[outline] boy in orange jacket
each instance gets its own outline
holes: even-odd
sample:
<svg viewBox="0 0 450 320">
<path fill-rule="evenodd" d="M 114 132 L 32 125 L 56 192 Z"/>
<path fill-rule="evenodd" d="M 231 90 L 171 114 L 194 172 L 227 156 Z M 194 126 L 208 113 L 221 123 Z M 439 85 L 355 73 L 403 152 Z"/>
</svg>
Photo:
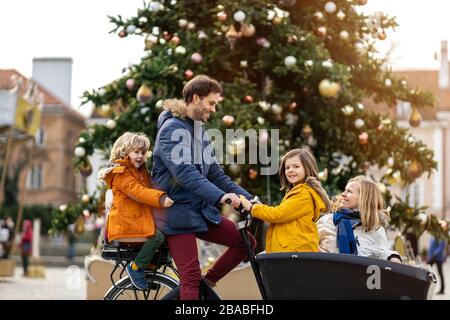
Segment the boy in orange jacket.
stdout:
<svg viewBox="0 0 450 320">
<path fill-rule="evenodd" d="M 142 290 L 148 289 L 148 284 L 145 279 L 144 269 L 148 267 L 156 250 L 165 240 L 164 235 L 156 229 L 150 206 L 166 208 L 172 206 L 173 200 L 166 196 L 165 192 L 160 191 L 151 188 L 151 182 L 145 164 L 147 155 L 150 145 L 149 139 L 143 134 L 126 132 L 116 140 L 111 151 L 110 160 L 113 165 L 100 171 L 99 178 L 104 180 L 113 193 L 113 202 L 107 220 L 107 241 L 136 242 L 145 242 L 134 261 L 127 266 L 126 271 L 135 287 Z"/>
</svg>

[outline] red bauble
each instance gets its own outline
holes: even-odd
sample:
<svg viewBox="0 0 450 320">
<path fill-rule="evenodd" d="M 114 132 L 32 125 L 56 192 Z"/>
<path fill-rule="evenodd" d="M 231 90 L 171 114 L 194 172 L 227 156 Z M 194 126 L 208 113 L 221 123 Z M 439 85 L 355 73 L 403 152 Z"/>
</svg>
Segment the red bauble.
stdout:
<svg viewBox="0 0 450 320">
<path fill-rule="evenodd" d="M 249 95 L 246 95 L 244 99 L 246 103 L 253 103 L 254 101 L 253 97 Z"/>
<path fill-rule="evenodd" d="M 184 72 L 184 75 L 185 79 L 190 80 L 193 76 L 194 74 L 192 70 L 188 69 Z"/>
</svg>

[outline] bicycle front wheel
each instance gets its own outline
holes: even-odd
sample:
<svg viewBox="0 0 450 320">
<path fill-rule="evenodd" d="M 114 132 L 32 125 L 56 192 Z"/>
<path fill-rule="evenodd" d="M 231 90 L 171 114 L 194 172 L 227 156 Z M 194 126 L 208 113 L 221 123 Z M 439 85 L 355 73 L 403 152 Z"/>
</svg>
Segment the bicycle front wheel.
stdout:
<svg viewBox="0 0 450 320">
<path fill-rule="evenodd" d="M 105 295 L 103 300 L 160 300 L 168 293 L 178 286 L 179 282 L 173 278 L 163 273 L 157 272 L 158 273 L 146 272 L 145 276 L 150 288 L 144 291 L 135 288 L 128 276 L 123 278 L 117 282 L 115 286 L 111 287 Z"/>
</svg>

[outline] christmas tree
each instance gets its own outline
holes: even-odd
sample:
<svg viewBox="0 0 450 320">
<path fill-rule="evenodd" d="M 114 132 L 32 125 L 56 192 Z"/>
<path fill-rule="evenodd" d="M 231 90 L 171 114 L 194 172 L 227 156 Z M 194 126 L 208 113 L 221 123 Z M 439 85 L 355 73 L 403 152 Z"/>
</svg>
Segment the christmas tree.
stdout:
<svg viewBox="0 0 450 320">
<path fill-rule="evenodd" d="M 398 100 L 410 102 L 413 107 L 410 123 L 413 127 L 419 125 L 421 120 L 419 109 L 434 106 L 434 98 L 431 93 L 410 87 L 405 80 L 394 76 L 385 59 L 378 56 L 375 47 L 376 42 L 386 39 L 386 31 L 397 26 L 394 19 L 384 14 L 364 15 L 360 9 L 367 0 L 315 0 L 239 1 L 162 0 L 148 2 L 131 18 L 109 17 L 114 26 L 112 32 L 121 37 L 142 37 L 145 54 L 140 63 L 125 68 L 124 75 L 101 88 L 84 92 L 84 103 L 91 102 L 95 105 L 95 112 L 109 118 L 105 125 L 95 125 L 81 134 L 76 152 L 75 165 L 82 173 L 89 174 L 89 156 L 97 149 L 103 150 L 107 156 L 114 140 L 126 131 L 144 132 L 154 141 L 156 134 L 156 122 L 165 98 L 179 98 L 184 84 L 195 75 L 205 74 L 220 81 L 224 88 L 224 95 L 216 114 L 208 124 L 208 128 L 257 130 L 261 144 L 271 138 L 271 129 L 278 129 L 280 147 L 270 149 L 282 155 L 289 149 L 308 145 L 318 160 L 321 179 L 331 196 L 343 190 L 348 179 L 374 168 L 381 173 L 378 178 L 391 210 L 392 224 L 404 232 L 410 228 L 419 234 L 426 229 L 441 237 L 446 237 L 436 217 L 421 223 L 420 216 L 425 208 L 411 208 L 405 200 L 391 196 L 389 185 L 395 182 L 410 184 L 423 174 L 431 174 L 436 167 L 432 151 L 410 134 L 408 129 L 400 128 L 394 118 L 370 110 L 362 104 L 364 98 L 394 108 Z M 237 182 L 253 194 L 260 196 L 264 202 L 276 203 L 281 199 L 278 177 L 260 175 L 261 164 L 230 164 L 225 162 L 224 169 Z M 232 157 L 249 151 L 244 141 L 234 140 L 223 147 L 227 155 Z M 55 217 L 61 221 L 61 210 Z"/>
</svg>

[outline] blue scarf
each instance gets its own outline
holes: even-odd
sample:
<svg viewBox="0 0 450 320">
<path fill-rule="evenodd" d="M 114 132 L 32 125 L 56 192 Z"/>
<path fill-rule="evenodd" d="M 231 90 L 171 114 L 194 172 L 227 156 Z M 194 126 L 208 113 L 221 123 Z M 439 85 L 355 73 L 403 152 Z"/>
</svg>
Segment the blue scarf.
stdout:
<svg viewBox="0 0 450 320">
<path fill-rule="evenodd" d="M 339 249 L 339 253 L 353 254 L 356 255 L 358 254 L 357 247 L 357 242 L 354 235 L 353 227 L 360 223 L 360 216 L 359 211 L 343 208 L 333 214 L 333 222 L 337 227 L 337 245 Z"/>
</svg>

